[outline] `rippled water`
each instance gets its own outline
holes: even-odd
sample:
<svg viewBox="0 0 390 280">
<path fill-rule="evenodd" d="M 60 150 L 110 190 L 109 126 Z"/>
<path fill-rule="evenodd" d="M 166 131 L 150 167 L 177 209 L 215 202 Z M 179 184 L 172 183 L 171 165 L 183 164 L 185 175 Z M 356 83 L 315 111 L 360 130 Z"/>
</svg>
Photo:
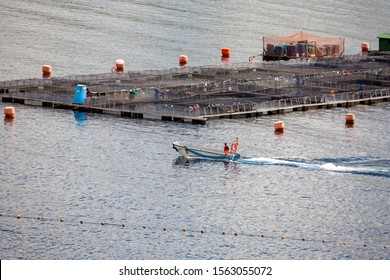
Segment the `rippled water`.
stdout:
<svg viewBox="0 0 390 280">
<path fill-rule="evenodd" d="M 4 216 L 0 218 L 1 246 L 1 258 L 54 259 L 313 259 L 389 259 L 390 250 L 383 247 L 389 244 L 390 214 L 390 153 L 387 126 L 390 111 L 387 102 L 372 107 L 361 106 L 348 109 L 357 115 L 354 128 L 344 127 L 345 108 L 304 112 L 242 120 L 219 120 L 204 126 L 135 120 L 16 105 L 17 116 L 13 123 L 5 120 L 1 127 L 0 164 L 1 168 L 0 211 Z M 224 142 L 233 140 L 237 135 L 240 139 L 240 153 L 249 158 L 235 164 L 203 160 L 185 160 L 171 147 L 174 141 L 222 148 Z M 286 127 L 284 135 L 274 135 L 273 122 L 279 117 L 284 120 Z"/>
<path fill-rule="evenodd" d="M 240 62 L 247 61 L 249 56 L 262 53 L 262 37 L 268 35 L 279 36 L 290 35 L 300 31 L 305 31 L 320 35 L 346 38 L 346 54 L 359 54 L 361 42 L 369 42 L 373 49 L 378 49 L 377 35 L 388 31 L 390 3 L 388 0 L 374 0 L 369 2 L 361 0 L 337 1 L 310 0 L 310 5 L 307 1 L 297 0 L 235 1 L 231 0 L 219 1 L 190 0 L 184 1 L 171 0 L 158 2 L 150 0 L 135 1 L 123 0 L 98 1 L 34 0 L 1 0 L 0 5 L 0 15 L 2 22 L 0 29 L 1 41 L 0 80 L 41 77 L 41 65 L 48 64 L 53 67 L 53 76 L 101 73 L 109 72 L 117 58 L 124 59 L 127 70 L 165 69 L 177 67 L 179 55 L 184 54 L 188 56 L 190 66 L 205 65 L 220 63 L 221 47 L 231 48 L 231 62 Z"/>
<path fill-rule="evenodd" d="M 214 121 L 205 126 L 136 120 L 16 105 L 16 120 L 4 120 L 0 127 L 0 214 L 0 259 L 389 259 L 390 214 L 390 155 L 388 131 L 389 105 L 385 104 L 294 113 L 258 118 Z M 390 5 L 388 0 L 364 1 L 300 1 L 100 1 L 3 0 L 0 4 L 1 23 L 0 28 L 0 80 L 41 77 L 41 64 L 52 64 L 54 76 L 108 72 L 117 57 L 126 60 L 126 70 L 163 69 L 177 67 L 179 54 L 189 55 L 189 65 L 220 64 L 220 47 L 231 47 L 231 62 L 247 61 L 248 56 L 261 53 L 263 35 L 288 35 L 302 30 L 322 35 L 346 37 L 347 54 L 359 53 L 361 41 L 369 41 L 373 48 L 377 47 L 376 35 L 388 31 Z M 236 137 L 240 137 L 240 153 L 248 158 L 238 163 L 228 163 L 199 160 L 185 161 L 171 147 L 175 140 L 200 146 L 220 147 Z M 274 135 L 273 122 L 278 118 L 284 119 L 286 127 L 284 135 Z M 355 113 L 357 120 L 353 128 L 345 127 L 344 116 L 347 111 Z"/>
</svg>

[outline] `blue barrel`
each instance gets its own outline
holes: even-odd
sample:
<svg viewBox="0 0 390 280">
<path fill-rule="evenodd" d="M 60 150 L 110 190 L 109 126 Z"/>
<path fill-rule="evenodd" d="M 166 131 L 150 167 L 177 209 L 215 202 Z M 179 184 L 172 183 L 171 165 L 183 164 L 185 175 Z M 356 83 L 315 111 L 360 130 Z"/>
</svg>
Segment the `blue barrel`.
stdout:
<svg viewBox="0 0 390 280">
<path fill-rule="evenodd" d="M 287 48 L 285 44 L 279 44 L 275 46 L 275 54 L 279 56 L 283 56 L 287 54 Z"/>
<path fill-rule="evenodd" d="M 73 104 L 84 104 L 86 97 L 86 85 L 82 85 L 80 84 L 76 86 L 76 92 L 75 90 L 74 100 Z"/>
<path fill-rule="evenodd" d="M 297 75 L 295 76 L 296 80 L 296 86 L 298 86 L 302 83 L 301 82 L 300 83 L 301 79 L 299 75 Z"/>
<path fill-rule="evenodd" d="M 301 54 L 301 56 L 305 54 L 306 54 L 307 50 L 307 44 L 305 43 L 298 43 L 298 52 L 300 56 Z"/>
</svg>

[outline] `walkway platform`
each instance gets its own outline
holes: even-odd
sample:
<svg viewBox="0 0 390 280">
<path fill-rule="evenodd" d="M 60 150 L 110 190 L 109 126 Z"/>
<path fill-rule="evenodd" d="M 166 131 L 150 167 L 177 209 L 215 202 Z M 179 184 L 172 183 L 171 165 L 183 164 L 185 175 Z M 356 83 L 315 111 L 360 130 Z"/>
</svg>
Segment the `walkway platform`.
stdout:
<svg viewBox="0 0 390 280">
<path fill-rule="evenodd" d="M 360 105 L 373 105 L 379 102 L 390 102 L 390 91 L 387 91 L 388 95 L 383 96 L 366 98 L 351 100 L 343 100 L 324 102 L 312 104 L 304 104 L 274 108 L 250 110 L 252 111 L 233 112 L 198 116 L 163 115 L 157 115 L 146 113 L 142 113 L 116 109 L 92 107 L 86 105 L 70 104 L 51 101 L 45 101 L 21 98 L 2 96 L 0 101 L 7 103 L 12 103 L 53 108 L 58 109 L 71 110 L 89 113 L 103 114 L 108 115 L 126 118 L 136 119 L 155 120 L 166 121 L 180 123 L 189 123 L 199 125 L 206 125 L 208 121 L 223 119 L 252 118 L 271 115 L 282 114 L 290 112 L 303 111 L 321 109 L 330 109 L 336 107 L 350 107 Z"/>
<path fill-rule="evenodd" d="M 216 65 L 197 67 L 186 67 L 163 70 L 134 71 L 85 75 L 4 81 L 0 81 L 0 101 L 29 105 L 81 111 L 137 119 L 168 121 L 181 123 L 206 124 L 209 120 L 257 117 L 265 115 L 281 114 L 293 111 L 304 111 L 312 109 L 323 109 L 335 107 L 348 107 L 360 104 L 372 104 L 382 101 L 388 101 L 390 93 L 390 65 L 386 62 L 378 61 L 375 57 L 353 56 L 334 59 L 287 62 L 245 63 Z M 83 105 L 73 104 L 76 85 L 85 85 L 89 93 Z"/>
</svg>

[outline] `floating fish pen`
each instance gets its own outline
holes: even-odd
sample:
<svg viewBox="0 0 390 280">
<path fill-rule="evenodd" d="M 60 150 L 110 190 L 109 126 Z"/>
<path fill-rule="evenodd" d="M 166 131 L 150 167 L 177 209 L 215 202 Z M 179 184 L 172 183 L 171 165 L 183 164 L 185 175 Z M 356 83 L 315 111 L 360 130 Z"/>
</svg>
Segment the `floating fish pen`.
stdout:
<svg viewBox="0 0 390 280">
<path fill-rule="evenodd" d="M 316 35 L 304 32 L 299 32 L 290 36 L 263 36 L 263 60 L 267 61 L 282 60 L 287 60 L 301 58 L 329 58 L 342 57 L 344 54 L 344 50 L 345 42 L 344 38 L 326 37 Z"/>
<path fill-rule="evenodd" d="M 86 75 L 76 75 L 38 79 L 13 80 L 0 82 L 0 94 L 3 102 L 19 102 L 24 104 L 62 108 L 81 108 L 87 111 L 101 112 L 106 111 L 112 114 L 150 117 L 154 119 L 181 117 L 197 117 L 235 113 L 240 114 L 257 110 L 289 105 L 322 103 L 329 100 L 329 95 L 332 89 L 340 101 L 343 97 L 354 98 L 353 92 L 368 92 L 368 95 L 359 95 L 367 98 L 373 90 L 376 96 L 385 94 L 374 91 L 390 87 L 390 64 L 375 61 L 375 57 L 353 56 L 346 56 L 331 59 L 323 58 L 316 58 L 304 60 L 276 61 L 214 65 L 198 67 L 184 67 L 162 70 L 128 71 Z M 77 85 L 85 85 L 85 94 L 75 99 Z"/>
</svg>

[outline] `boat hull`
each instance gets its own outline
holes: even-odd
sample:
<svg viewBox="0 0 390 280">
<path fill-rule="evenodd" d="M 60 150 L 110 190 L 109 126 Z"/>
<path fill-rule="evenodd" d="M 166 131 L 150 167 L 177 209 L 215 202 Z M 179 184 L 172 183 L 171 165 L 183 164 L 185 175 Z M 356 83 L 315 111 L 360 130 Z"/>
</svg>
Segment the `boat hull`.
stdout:
<svg viewBox="0 0 390 280">
<path fill-rule="evenodd" d="M 189 158 L 201 158 L 214 160 L 231 161 L 235 161 L 239 159 L 240 155 L 236 153 L 233 157 L 233 155 L 226 155 L 222 152 L 216 150 L 200 148 L 198 147 L 192 147 L 181 144 L 180 143 L 176 141 L 177 142 L 173 142 L 173 148 L 183 156 Z"/>
</svg>

